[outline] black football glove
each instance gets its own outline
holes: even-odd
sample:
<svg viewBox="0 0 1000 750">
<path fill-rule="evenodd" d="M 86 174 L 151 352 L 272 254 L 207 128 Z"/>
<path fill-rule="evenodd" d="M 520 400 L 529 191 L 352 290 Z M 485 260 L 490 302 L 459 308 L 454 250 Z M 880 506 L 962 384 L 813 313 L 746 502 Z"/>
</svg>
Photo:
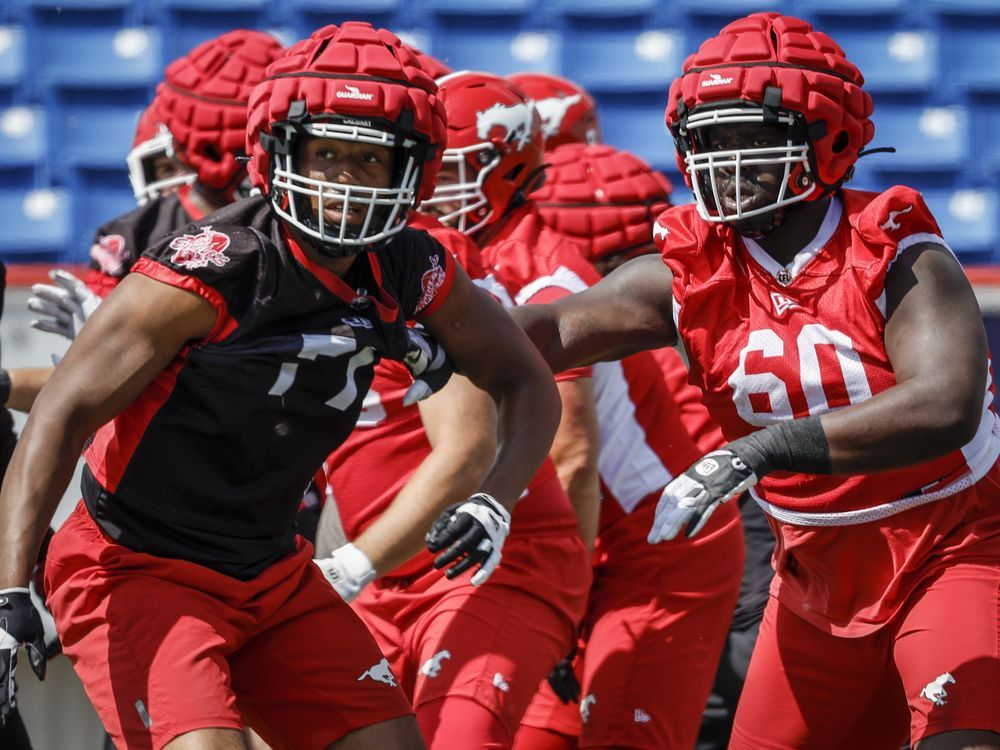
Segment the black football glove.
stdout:
<svg viewBox="0 0 1000 750">
<path fill-rule="evenodd" d="M 30 665 L 39 680 L 44 679 L 46 664 L 45 634 L 41 619 L 32 602 L 28 588 L 10 588 L 0 590 L 0 719 L 4 720 L 11 709 L 16 706 L 15 688 L 15 675 L 18 650 L 22 645 L 26 647 Z"/>
<path fill-rule="evenodd" d="M 566 657 L 556 664 L 546 679 L 553 691 L 563 704 L 578 703 L 581 692 L 581 687 L 573 666 L 577 650 L 575 644 Z"/>
<path fill-rule="evenodd" d="M 448 357 L 442 346 L 424 329 L 407 327 L 408 347 L 404 362 L 415 380 L 404 394 L 403 401 L 405 407 L 432 395 L 443 388 L 456 370 L 454 364 Z"/>
<path fill-rule="evenodd" d="M 439 569 L 455 562 L 446 572 L 446 577 L 452 579 L 475 565 L 480 565 L 470 582 L 475 586 L 483 584 L 499 564 L 502 556 L 501 549 L 510 530 L 510 514 L 496 499 L 485 493 L 476 493 L 464 502 L 454 504 L 445 509 L 434 523 L 426 537 L 427 548 L 433 553 L 446 550 L 434 560 L 434 567 Z"/>
<path fill-rule="evenodd" d="M 757 483 L 758 477 L 739 455 L 731 450 L 724 448 L 705 455 L 683 473 L 672 480 L 663 491 L 655 512 L 654 522 L 647 540 L 652 544 L 675 538 L 682 528 L 686 528 L 686 536 L 691 537 L 701 530 L 719 505 L 739 495 Z"/>
</svg>

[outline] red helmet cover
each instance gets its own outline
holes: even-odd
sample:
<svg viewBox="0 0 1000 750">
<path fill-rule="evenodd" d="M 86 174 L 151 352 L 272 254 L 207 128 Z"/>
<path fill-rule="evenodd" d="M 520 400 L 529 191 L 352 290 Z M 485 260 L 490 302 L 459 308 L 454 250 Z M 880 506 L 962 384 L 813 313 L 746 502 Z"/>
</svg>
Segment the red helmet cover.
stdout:
<svg viewBox="0 0 1000 750">
<path fill-rule="evenodd" d="M 162 123 L 170 130 L 178 157 L 197 172 L 199 182 L 218 190 L 233 188 L 244 167 L 236 158 L 244 153 L 247 106 L 252 90 L 263 78 L 266 67 L 283 53 L 282 45 L 269 34 L 248 30 L 235 30 L 203 43 L 167 67 L 164 81 L 159 84 L 154 102 Z"/>
<path fill-rule="evenodd" d="M 670 205 L 669 197 L 672 187 L 665 176 L 653 170 L 644 160 L 629 152 L 606 145 L 566 144 L 546 153 L 546 182 L 532 196 L 546 223 L 555 230 L 569 237 L 583 248 L 588 258 L 592 260 L 652 244 L 653 223 L 658 215 Z"/>
<path fill-rule="evenodd" d="M 695 110 L 742 103 L 763 104 L 768 88 L 780 89 L 780 108 L 801 115 L 808 130 L 811 149 L 811 165 L 820 183 L 829 190 L 848 178 L 859 153 L 874 135 L 872 98 L 862 89 L 864 77 L 831 38 L 800 19 L 770 12 L 752 14 L 728 24 L 718 35 L 705 41 L 698 50 L 685 61 L 682 75 L 674 80 L 669 91 L 665 122 L 677 140 L 684 138 L 683 123 L 685 115 Z M 679 151 L 676 159 L 690 186 L 683 154 Z"/>
<path fill-rule="evenodd" d="M 412 48 L 406 48 L 392 32 L 361 22 L 346 22 L 340 26 L 330 25 L 315 31 L 309 38 L 294 45 L 268 69 L 266 79 L 255 88 L 251 97 L 245 138 L 250 159 L 248 169 L 252 183 L 269 195 L 270 153 L 262 144 L 260 135 L 273 136 L 272 125 L 288 121 L 293 102 L 305 102 L 305 117 L 331 114 L 381 119 L 390 123 L 407 124 L 411 134 L 424 140 L 429 147 L 418 190 L 418 199 L 429 197 L 434 188 L 441 157 L 446 130 L 444 106 L 437 96 L 437 87 Z"/>
</svg>

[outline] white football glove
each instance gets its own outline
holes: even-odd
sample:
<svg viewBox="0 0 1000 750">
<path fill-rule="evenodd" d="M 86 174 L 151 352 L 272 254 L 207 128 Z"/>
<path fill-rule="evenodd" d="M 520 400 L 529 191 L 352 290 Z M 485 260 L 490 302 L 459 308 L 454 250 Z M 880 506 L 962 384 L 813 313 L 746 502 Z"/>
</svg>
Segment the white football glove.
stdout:
<svg viewBox="0 0 1000 750">
<path fill-rule="evenodd" d="M 367 584 L 376 578 L 376 572 L 367 556 L 352 543 L 347 543 L 333 551 L 329 557 L 313 560 L 330 584 L 346 602 L 350 603 L 360 594 Z"/>
<path fill-rule="evenodd" d="M 701 530 L 719 505 L 737 496 L 757 484 L 758 478 L 739 455 L 728 449 L 721 449 L 707 454 L 668 484 L 661 495 L 655 513 L 654 523 L 648 536 L 648 543 L 654 544 L 675 538 L 682 529 L 686 527 L 686 536 L 691 537 Z"/>
<path fill-rule="evenodd" d="M 36 284 L 31 287 L 32 294 L 27 303 L 29 309 L 46 317 L 34 320 L 29 324 L 36 329 L 61 335 L 70 340 L 74 340 L 83 325 L 101 302 L 101 298 L 89 289 L 84 282 L 68 272 L 58 269 L 52 269 L 48 274 L 56 285 Z"/>
<path fill-rule="evenodd" d="M 502 556 L 502 547 L 510 531 L 510 513 L 496 499 L 485 493 L 476 493 L 464 502 L 454 504 L 445 509 L 434 523 L 426 537 L 427 547 L 432 553 L 446 550 L 435 558 L 433 567 L 440 569 L 457 560 L 446 572 L 446 577 L 450 580 L 478 563 L 479 568 L 470 581 L 475 587 L 485 582 L 500 563 Z"/>
</svg>

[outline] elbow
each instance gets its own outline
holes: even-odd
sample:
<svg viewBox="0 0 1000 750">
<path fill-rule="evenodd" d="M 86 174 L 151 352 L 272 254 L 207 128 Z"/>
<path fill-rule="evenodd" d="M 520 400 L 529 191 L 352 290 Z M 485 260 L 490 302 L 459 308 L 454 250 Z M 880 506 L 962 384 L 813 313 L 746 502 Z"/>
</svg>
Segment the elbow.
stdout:
<svg viewBox="0 0 1000 750">
<path fill-rule="evenodd" d="M 935 419 L 931 427 L 935 442 L 943 449 L 942 454 L 959 449 L 973 440 L 981 424 L 983 413 L 983 406 L 982 397 L 973 399 L 951 400 L 945 400 L 936 414 Z"/>
</svg>

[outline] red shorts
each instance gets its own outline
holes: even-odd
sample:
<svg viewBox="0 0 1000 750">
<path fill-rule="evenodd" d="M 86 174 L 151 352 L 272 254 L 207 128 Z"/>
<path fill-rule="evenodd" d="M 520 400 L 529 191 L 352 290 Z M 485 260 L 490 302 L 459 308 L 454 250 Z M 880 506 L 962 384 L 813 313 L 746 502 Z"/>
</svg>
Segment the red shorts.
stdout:
<svg viewBox="0 0 1000 750">
<path fill-rule="evenodd" d="M 179 735 L 196 729 L 253 727 L 274 749 L 321 750 L 356 729 L 413 712 L 382 660 L 383 656 L 362 623 L 310 562 L 312 547 L 300 538 L 297 551 L 250 581 L 240 581 L 197 564 L 135 552 L 111 541 L 100 531 L 81 502 L 56 534 L 50 545 L 46 571 L 47 597 L 61 641 L 100 717 L 119 750 L 160 748 Z"/>
<path fill-rule="evenodd" d="M 830 750 L 853 747 L 869 750 L 896 750 L 908 740 L 912 743 L 941 732 L 963 729 L 1000 731 L 1000 653 L 998 649 L 998 616 L 1000 612 L 1000 569 L 995 565 L 954 561 L 925 578 L 894 620 L 871 635 L 854 638 L 831 635 L 806 622 L 772 597 L 768 603 L 735 719 L 730 750 Z"/>
<path fill-rule="evenodd" d="M 580 747 L 624 747 L 661 750 L 693 747 L 739 593 L 743 564 L 743 538 L 737 503 L 720 506 L 704 531 L 692 539 L 683 538 L 653 546 L 646 542 L 658 495 L 645 500 L 634 512 L 600 532 L 594 586 L 584 622 L 581 677 L 581 704 L 563 705 L 544 681 L 521 724 L 580 737 Z"/>
<path fill-rule="evenodd" d="M 496 715 L 510 743 L 524 711 L 541 680 L 568 651 L 584 611 L 591 578 L 589 554 L 574 528 L 569 532 L 509 537 L 503 549 L 503 560 L 485 585 L 472 587 L 467 573 L 449 582 L 439 570 L 404 579 L 380 579 L 363 591 L 353 604 L 377 639 L 415 708 L 422 725 L 427 724 L 420 710 L 444 698 L 460 697 L 472 700 Z M 470 737 L 460 738 L 426 737 L 429 748 L 479 746 Z"/>
</svg>

